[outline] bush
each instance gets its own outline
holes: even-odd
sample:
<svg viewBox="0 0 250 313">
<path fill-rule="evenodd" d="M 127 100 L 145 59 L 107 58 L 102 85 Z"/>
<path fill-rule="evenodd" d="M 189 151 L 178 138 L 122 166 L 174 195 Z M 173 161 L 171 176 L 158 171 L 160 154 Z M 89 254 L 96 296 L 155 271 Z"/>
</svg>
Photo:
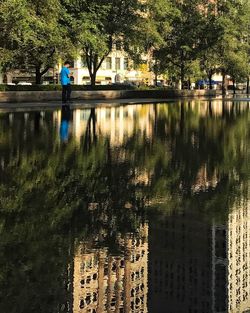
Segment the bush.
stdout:
<svg viewBox="0 0 250 313">
<path fill-rule="evenodd" d="M 173 90 L 173 88 L 168 86 L 156 86 L 148 85 L 150 86 L 144 85 L 140 86 L 137 88 L 140 90 Z"/>
<path fill-rule="evenodd" d="M 61 85 L 6 85 L 2 84 L 4 85 L 0 85 L 0 91 L 4 92 L 5 91 L 61 91 L 62 89 Z M 77 91 L 90 91 L 97 90 L 95 91 L 102 90 L 132 90 L 136 89 L 136 87 L 128 85 L 120 84 L 114 84 L 112 85 L 98 85 L 93 88 L 91 86 L 87 85 L 72 85 L 72 90 Z"/>
<path fill-rule="evenodd" d="M 0 85 L 0 91 L 54 91 L 61 90 L 61 86 L 59 85 Z"/>
</svg>

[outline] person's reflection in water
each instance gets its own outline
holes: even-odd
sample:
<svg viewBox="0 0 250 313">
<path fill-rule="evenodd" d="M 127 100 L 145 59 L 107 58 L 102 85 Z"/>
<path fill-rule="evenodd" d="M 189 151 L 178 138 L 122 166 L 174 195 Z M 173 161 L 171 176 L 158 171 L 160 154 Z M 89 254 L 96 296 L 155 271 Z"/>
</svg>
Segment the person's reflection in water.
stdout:
<svg viewBox="0 0 250 313">
<path fill-rule="evenodd" d="M 61 117 L 60 134 L 60 138 L 62 142 L 66 143 L 68 142 L 69 134 L 69 129 L 71 113 L 70 106 L 66 105 L 63 105 L 61 111 Z"/>
</svg>

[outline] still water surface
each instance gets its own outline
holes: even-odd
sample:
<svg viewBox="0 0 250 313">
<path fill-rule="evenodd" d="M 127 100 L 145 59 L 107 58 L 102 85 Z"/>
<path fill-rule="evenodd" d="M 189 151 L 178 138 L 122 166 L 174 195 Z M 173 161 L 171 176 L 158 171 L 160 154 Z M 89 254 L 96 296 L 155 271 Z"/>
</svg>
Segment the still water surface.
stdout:
<svg viewBox="0 0 250 313">
<path fill-rule="evenodd" d="M 125 106 L 109 108 L 0 113 L 0 313 L 106 313 L 213 313 L 226 312 L 235 313 L 250 312 L 250 198 L 249 194 L 250 162 L 250 107 L 248 102 L 195 102 Z"/>
</svg>

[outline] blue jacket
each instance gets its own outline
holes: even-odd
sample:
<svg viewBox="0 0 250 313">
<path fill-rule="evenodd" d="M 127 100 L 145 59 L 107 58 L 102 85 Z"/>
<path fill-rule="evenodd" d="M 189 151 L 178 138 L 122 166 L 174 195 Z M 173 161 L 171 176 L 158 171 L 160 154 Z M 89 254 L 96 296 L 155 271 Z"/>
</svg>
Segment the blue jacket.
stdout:
<svg viewBox="0 0 250 313">
<path fill-rule="evenodd" d="M 70 72 L 68 68 L 67 67 L 63 67 L 61 71 L 60 76 L 61 85 L 66 85 L 70 84 L 70 78 L 69 76 Z"/>
</svg>

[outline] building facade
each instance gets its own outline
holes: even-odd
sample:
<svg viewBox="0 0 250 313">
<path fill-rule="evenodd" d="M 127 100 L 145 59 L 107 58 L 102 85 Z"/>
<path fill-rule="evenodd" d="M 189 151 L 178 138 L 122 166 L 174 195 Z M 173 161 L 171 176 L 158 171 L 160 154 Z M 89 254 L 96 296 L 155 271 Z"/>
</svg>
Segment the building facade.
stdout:
<svg viewBox="0 0 250 313">
<path fill-rule="evenodd" d="M 131 83 L 140 84 L 138 83 L 153 84 L 153 74 L 150 70 L 150 59 L 147 55 L 143 57 L 143 61 L 141 65 L 135 66 L 133 61 L 129 57 L 124 50 L 118 47 L 114 47 L 110 54 L 106 57 L 97 73 L 96 82 L 97 85 L 105 85 L 115 83 Z M 79 56 L 77 60 L 72 61 L 72 66 L 71 70 L 74 78 L 73 83 L 79 85 L 86 85 L 90 84 L 90 77 L 86 62 Z"/>
</svg>

